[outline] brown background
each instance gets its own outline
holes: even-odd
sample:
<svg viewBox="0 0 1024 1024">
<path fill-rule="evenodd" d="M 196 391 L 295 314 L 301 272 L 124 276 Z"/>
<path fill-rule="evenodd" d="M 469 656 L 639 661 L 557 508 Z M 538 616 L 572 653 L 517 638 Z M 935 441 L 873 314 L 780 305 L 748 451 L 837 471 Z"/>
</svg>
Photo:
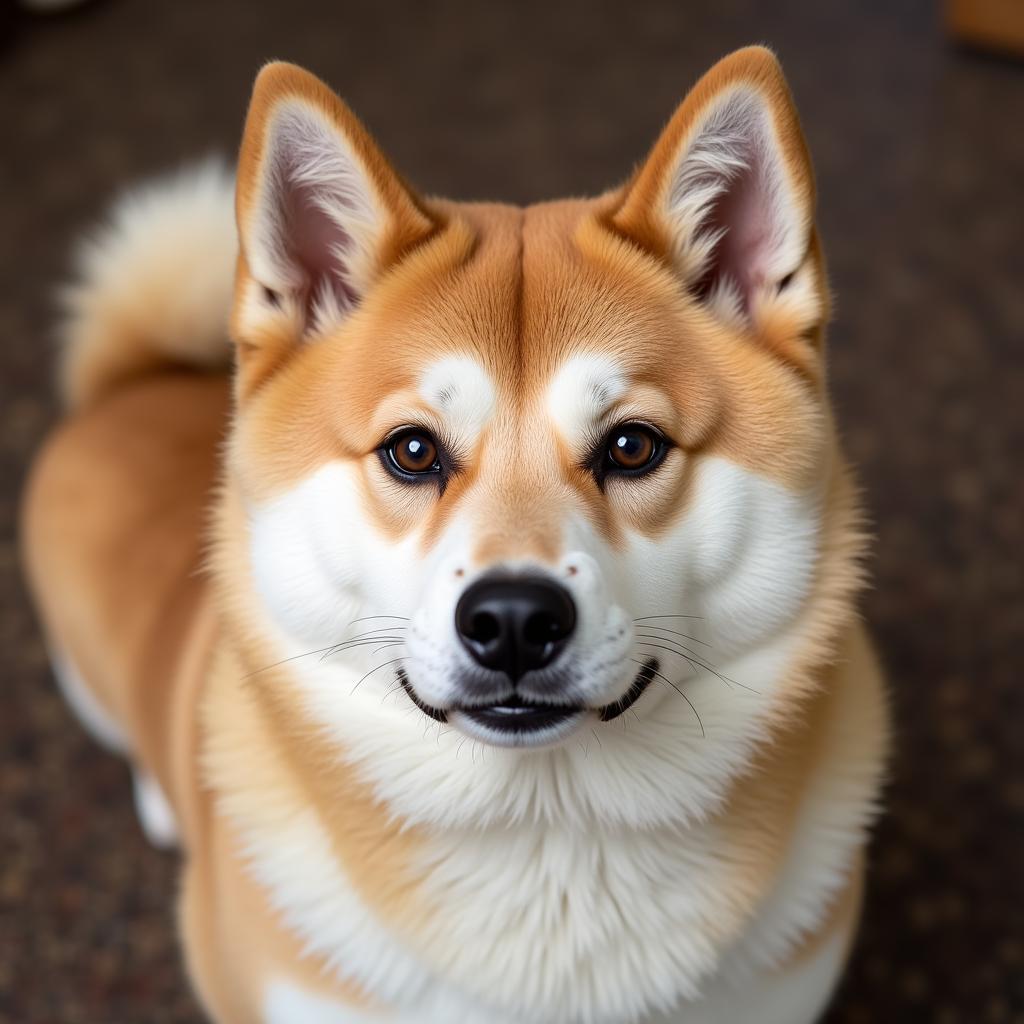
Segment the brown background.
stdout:
<svg viewBox="0 0 1024 1024">
<path fill-rule="evenodd" d="M 925 0 L 855 3 L 661 0 L 631 4 L 478 3 L 135 2 L 109 0 L 60 18 L 22 18 L 3 8 L 8 39 L 0 54 L 0 653 L 4 661 L 0 707 L 0 1020 L 16 1022 L 196 1022 L 197 1013 L 181 974 L 171 928 L 176 859 L 148 848 L 133 818 L 126 768 L 87 741 L 54 693 L 39 637 L 17 576 L 16 501 L 28 457 L 53 419 L 50 291 L 66 266 L 67 243 L 119 184 L 210 151 L 233 150 L 253 73 L 270 56 L 300 61 L 328 79 L 366 119 L 398 164 L 427 192 L 518 201 L 600 189 L 627 174 L 693 79 L 724 51 L 755 40 L 774 45 L 788 70 L 817 163 L 823 228 L 838 302 L 830 343 L 833 388 L 849 450 L 860 465 L 878 535 L 873 588 L 864 604 L 891 674 L 899 737 L 886 819 L 878 831 L 865 927 L 830 1022 L 1024 1021 L 1024 768 L 1022 752 L 1024 355 L 1024 66 L 958 51 L 944 40 L 936 13 Z"/>
</svg>

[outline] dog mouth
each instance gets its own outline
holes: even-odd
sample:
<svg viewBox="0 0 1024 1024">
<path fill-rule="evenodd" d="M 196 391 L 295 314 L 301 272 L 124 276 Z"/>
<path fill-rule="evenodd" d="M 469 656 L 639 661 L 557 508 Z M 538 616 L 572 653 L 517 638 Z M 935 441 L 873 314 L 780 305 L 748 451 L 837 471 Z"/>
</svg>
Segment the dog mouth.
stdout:
<svg viewBox="0 0 1024 1024">
<path fill-rule="evenodd" d="M 447 710 L 434 707 L 423 701 L 415 691 L 404 670 L 399 670 L 398 679 L 412 703 L 429 718 L 442 723 L 455 719 L 470 734 L 487 742 L 503 746 L 536 746 L 554 742 L 569 734 L 588 712 L 595 712 L 600 722 L 609 722 L 621 716 L 641 697 L 658 673 L 659 663 L 656 658 L 649 658 L 643 664 L 627 692 L 616 702 L 595 708 L 579 703 L 556 703 L 529 701 L 515 694 L 494 703 L 479 705 L 457 705 Z"/>
<path fill-rule="evenodd" d="M 476 726 L 485 733 L 499 734 L 512 740 L 525 739 L 542 734 L 559 735 L 567 725 L 573 724 L 587 711 L 584 706 L 577 704 L 544 704 L 525 701 L 516 694 L 498 703 L 480 706 L 462 706 L 452 710 L 463 720 Z"/>
</svg>

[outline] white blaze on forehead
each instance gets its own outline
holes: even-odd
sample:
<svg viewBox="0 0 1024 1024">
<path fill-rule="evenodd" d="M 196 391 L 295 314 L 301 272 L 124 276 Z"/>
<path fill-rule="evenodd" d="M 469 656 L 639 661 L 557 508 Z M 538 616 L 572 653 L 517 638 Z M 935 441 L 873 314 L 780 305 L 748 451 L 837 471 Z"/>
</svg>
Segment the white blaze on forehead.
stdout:
<svg viewBox="0 0 1024 1024">
<path fill-rule="evenodd" d="M 477 361 L 467 356 L 451 356 L 434 363 L 426 370 L 419 383 L 419 392 L 423 399 L 437 409 L 451 424 L 453 431 L 462 439 L 473 442 L 493 415 L 496 398 L 495 388 L 489 375 Z"/>
<path fill-rule="evenodd" d="M 547 408 L 560 433 L 568 440 L 573 441 L 585 437 L 608 408 L 622 397 L 629 383 L 625 371 L 617 361 L 606 355 L 577 355 L 567 360 L 554 375 L 547 391 Z"/>
</svg>

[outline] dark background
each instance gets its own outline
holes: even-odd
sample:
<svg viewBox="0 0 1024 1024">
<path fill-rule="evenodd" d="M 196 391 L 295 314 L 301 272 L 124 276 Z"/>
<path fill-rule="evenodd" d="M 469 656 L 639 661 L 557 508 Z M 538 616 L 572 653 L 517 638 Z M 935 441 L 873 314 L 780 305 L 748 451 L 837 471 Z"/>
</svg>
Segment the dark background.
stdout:
<svg viewBox="0 0 1024 1024">
<path fill-rule="evenodd" d="M 545 0 L 491 3 L 141 2 L 107 0 L 59 17 L 28 17 L 5 8 L 0 74 L 0 659 L 0 1020 L 23 1022 L 197 1022 L 197 1013 L 180 969 L 173 928 L 176 859 L 147 847 L 134 820 L 126 767 L 91 745 L 59 701 L 19 578 L 15 533 L 18 495 L 29 456 L 53 420 L 52 289 L 66 268 L 68 244 L 119 185 L 211 151 L 233 152 L 252 79 L 261 62 L 275 56 L 304 64 L 332 83 L 360 113 L 401 168 L 427 192 L 520 201 L 599 190 L 625 176 L 694 79 L 725 51 L 758 40 L 777 48 L 795 92 L 818 171 L 821 220 L 837 302 L 830 343 L 832 386 L 849 452 L 860 467 L 878 539 L 866 612 L 890 672 L 898 732 L 886 817 L 876 833 L 865 927 L 830 1023 L 1024 1021 L 1024 755 L 1022 751 L 1024 337 L 1024 65 L 959 50 L 945 38 L 938 10 L 923 0 L 848 3 L 739 0 L 566 4 Z"/>
</svg>

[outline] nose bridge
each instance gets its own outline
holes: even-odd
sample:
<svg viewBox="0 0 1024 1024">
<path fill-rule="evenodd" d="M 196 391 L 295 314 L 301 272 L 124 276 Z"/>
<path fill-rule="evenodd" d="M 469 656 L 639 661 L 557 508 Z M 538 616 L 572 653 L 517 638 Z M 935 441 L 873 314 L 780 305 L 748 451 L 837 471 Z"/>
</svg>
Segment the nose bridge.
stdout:
<svg viewBox="0 0 1024 1024">
<path fill-rule="evenodd" d="M 474 565 L 481 569 L 507 562 L 529 559 L 553 566 L 563 553 L 569 497 L 565 486 L 559 480 L 555 469 L 544 465 L 542 459 L 523 452 L 519 457 L 495 457 L 479 482 L 480 498 L 475 509 L 471 558 Z"/>
</svg>

